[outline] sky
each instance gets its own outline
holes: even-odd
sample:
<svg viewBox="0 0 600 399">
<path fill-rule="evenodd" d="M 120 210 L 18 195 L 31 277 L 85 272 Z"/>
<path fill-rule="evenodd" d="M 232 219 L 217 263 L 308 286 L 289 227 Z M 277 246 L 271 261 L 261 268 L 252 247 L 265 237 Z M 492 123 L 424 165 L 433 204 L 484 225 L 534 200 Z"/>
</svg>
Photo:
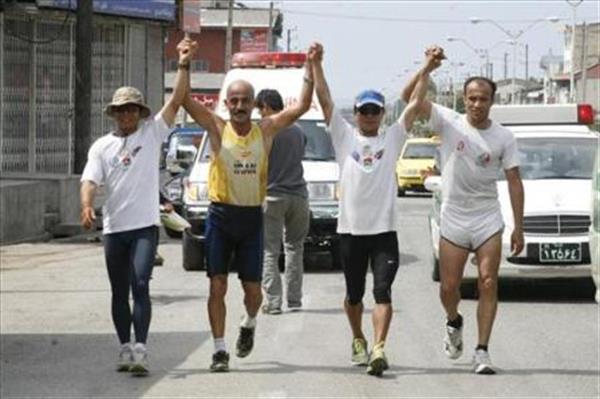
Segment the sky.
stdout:
<svg viewBox="0 0 600 399">
<path fill-rule="evenodd" d="M 284 35 L 279 45 L 285 49 L 287 42 L 287 29 L 291 30 L 291 50 L 304 51 L 314 40 L 322 43 L 325 50 L 324 69 L 334 100 L 341 106 L 350 106 L 356 93 L 366 88 L 381 89 L 388 98 L 398 97 L 400 91 L 423 57 L 423 51 L 430 43 L 443 46 L 449 60 L 435 73 L 434 78 L 439 84 L 468 75 L 480 74 L 481 60 L 464 42 L 447 42 L 447 36 L 460 37 L 476 49 L 489 49 L 490 61 L 494 63 L 494 80 L 504 78 L 504 52 L 508 53 L 508 78 L 512 77 L 512 47 L 506 42 L 510 37 L 491 22 L 471 23 L 470 18 L 475 17 L 494 21 L 513 35 L 521 30 L 525 30 L 518 40 L 517 78 L 525 78 L 525 43 L 529 48 L 529 76 L 543 76 L 538 64 L 542 55 L 550 53 L 562 56 L 565 44 L 563 31 L 566 24 L 571 25 L 573 8 L 566 0 L 532 1 L 510 0 L 466 1 L 403 1 L 399 0 L 379 1 L 282 0 L 274 2 L 275 7 L 281 9 L 284 17 Z M 575 8 L 577 22 L 597 23 L 600 19 L 600 0 L 584 0 Z M 244 1 L 249 6 L 268 7 L 268 2 Z M 546 21 L 549 16 L 562 19 L 556 23 Z"/>
</svg>

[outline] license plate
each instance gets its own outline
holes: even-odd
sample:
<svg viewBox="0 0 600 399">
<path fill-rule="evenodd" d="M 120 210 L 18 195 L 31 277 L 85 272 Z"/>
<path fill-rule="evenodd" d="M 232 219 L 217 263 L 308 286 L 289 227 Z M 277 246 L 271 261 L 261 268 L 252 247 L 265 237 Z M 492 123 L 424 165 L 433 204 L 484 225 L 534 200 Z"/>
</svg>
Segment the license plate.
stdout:
<svg viewBox="0 0 600 399">
<path fill-rule="evenodd" d="M 581 254 L 581 243 L 540 243 L 539 254 L 539 260 L 543 263 L 573 263 L 580 262 L 582 257 Z"/>
</svg>

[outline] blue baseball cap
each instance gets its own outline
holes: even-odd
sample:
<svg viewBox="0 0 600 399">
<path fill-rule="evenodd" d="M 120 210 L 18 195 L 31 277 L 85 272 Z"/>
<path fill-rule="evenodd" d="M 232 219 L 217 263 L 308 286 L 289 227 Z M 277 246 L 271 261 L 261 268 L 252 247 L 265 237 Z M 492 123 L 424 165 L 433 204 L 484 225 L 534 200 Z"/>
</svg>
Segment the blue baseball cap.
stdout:
<svg viewBox="0 0 600 399">
<path fill-rule="evenodd" d="M 385 103 L 385 99 L 383 95 L 379 92 L 374 90 L 365 90 L 358 94 L 355 100 L 355 107 L 359 108 L 360 107 L 366 104 L 373 104 L 383 108 Z"/>
</svg>

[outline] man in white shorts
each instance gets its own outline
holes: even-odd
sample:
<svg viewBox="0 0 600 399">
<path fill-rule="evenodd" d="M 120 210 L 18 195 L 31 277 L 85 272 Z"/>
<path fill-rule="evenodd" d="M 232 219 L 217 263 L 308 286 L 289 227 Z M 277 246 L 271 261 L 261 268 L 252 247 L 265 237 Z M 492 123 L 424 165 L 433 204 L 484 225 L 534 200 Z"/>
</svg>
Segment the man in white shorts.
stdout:
<svg viewBox="0 0 600 399">
<path fill-rule="evenodd" d="M 421 115 L 430 120 L 433 130 L 440 134 L 441 142 L 442 199 L 440 253 L 440 298 L 447 314 L 446 333 L 444 341 L 444 351 L 449 358 L 456 359 L 462 355 L 462 315 L 457 311 L 460 298 L 460 285 L 469 251 L 477 255 L 479 301 L 477 310 L 478 342 L 473 359 L 473 367 L 476 374 L 495 374 L 488 351 L 488 345 L 497 308 L 497 285 L 504 225 L 499 203 L 496 182 L 499 171 L 504 170 L 508 184 L 514 220 L 514 227 L 511 237 L 511 250 L 515 255 L 522 251 L 524 242 L 522 229 L 524 196 L 520 173 L 516 139 L 511 131 L 488 118 L 496 89 L 495 83 L 487 78 L 473 77 L 466 80 L 464 86 L 465 115 L 425 100 L 429 72 L 434 70 L 426 65 L 431 62 L 431 53 L 439 60 L 445 59 L 442 48 L 434 46 L 426 50 L 427 64 L 416 74 L 404 90 L 403 97 L 411 99 L 421 111 Z"/>
</svg>

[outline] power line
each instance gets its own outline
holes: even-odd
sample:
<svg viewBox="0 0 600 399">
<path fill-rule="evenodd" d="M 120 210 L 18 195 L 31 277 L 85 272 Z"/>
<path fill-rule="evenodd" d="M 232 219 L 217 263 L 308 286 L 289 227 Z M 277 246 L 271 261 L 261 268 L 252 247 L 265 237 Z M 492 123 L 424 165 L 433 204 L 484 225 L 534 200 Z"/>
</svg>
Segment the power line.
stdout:
<svg viewBox="0 0 600 399">
<path fill-rule="evenodd" d="M 282 9 L 283 14 L 303 15 L 327 18 L 369 21 L 388 22 L 422 23 L 458 24 L 467 24 L 471 22 L 467 19 L 424 19 L 408 18 L 386 17 L 380 17 L 359 15 L 343 14 L 327 13 L 321 12 L 301 11 Z M 500 23 L 519 24 L 533 23 L 537 20 L 526 19 L 528 20 L 496 20 Z"/>
</svg>

